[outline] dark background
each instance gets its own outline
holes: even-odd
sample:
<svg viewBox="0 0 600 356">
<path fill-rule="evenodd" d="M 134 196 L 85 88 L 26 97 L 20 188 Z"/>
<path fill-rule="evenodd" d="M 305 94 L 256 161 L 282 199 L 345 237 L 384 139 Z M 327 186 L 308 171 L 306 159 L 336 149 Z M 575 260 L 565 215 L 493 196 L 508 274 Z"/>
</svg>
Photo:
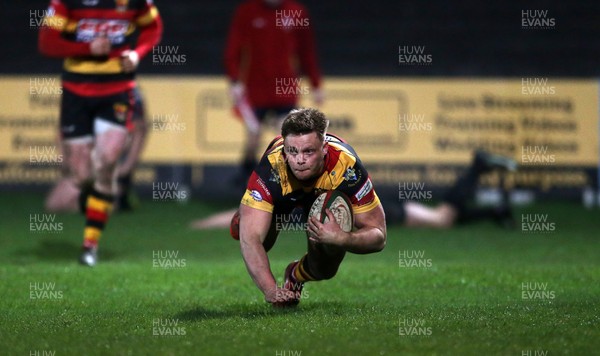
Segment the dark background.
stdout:
<svg viewBox="0 0 600 356">
<path fill-rule="evenodd" d="M 596 77 L 600 72 L 598 61 L 600 57 L 600 1 L 447 1 L 443 0 L 425 1 L 370 0 L 364 1 L 304 0 L 312 16 L 311 23 L 315 29 L 321 67 L 326 76 L 404 76 L 419 77 L 428 76 L 509 77 L 532 76 L 561 77 Z M 165 24 L 165 31 L 162 45 L 180 46 L 180 52 L 187 55 L 187 64 L 180 66 L 154 66 L 147 57 L 143 62 L 140 72 L 172 74 L 223 74 L 222 55 L 227 29 L 236 4 L 242 2 L 231 0 L 203 1 L 155 0 Z M 46 9 L 49 1 L 17 1 L 7 0 L 0 4 L 1 21 L 0 26 L 4 49 L 0 58 L 0 73 L 59 73 L 61 61 L 43 58 L 37 52 L 37 30 L 29 26 L 30 11 Z M 429 66 L 398 66 L 398 47 L 402 45 L 426 46 L 426 53 L 433 55 L 433 64 Z M 521 10 L 548 10 L 548 18 L 555 18 L 555 29 L 547 30 L 521 29 Z"/>
</svg>

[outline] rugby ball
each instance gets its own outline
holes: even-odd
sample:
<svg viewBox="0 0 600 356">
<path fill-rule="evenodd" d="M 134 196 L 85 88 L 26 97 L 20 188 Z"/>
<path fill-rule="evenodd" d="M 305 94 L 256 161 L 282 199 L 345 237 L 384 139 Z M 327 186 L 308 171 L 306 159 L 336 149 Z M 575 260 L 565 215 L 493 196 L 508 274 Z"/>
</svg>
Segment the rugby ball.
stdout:
<svg viewBox="0 0 600 356">
<path fill-rule="evenodd" d="M 354 225 L 354 219 L 351 202 L 347 196 L 343 193 L 335 190 L 330 190 L 319 195 L 312 205 L 308 216 L 314 216 L 318 218 L 320 222 L 325 223 L 329 222 L 325 209 L 329 209 L 335 217 L 336 222 L 344 232 L 351 232 Z"/>
</svg>

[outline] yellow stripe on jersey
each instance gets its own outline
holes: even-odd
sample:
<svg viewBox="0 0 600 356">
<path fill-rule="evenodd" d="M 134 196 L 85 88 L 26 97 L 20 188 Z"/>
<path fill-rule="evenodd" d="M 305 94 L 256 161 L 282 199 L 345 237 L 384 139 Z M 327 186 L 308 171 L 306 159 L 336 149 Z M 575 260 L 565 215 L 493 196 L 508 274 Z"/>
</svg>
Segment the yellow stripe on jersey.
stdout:
<svg viewBox="0 0 600 356">
<path fill-rule="evenodd" d="M 336 189 L 344 180 L 344 174 L 348 168 L 353 167 L 356 162 L 356 158 L 345 147 L 333 142 L 329 142 L 328 144 L 337 151 L 341 151 L 339 158 L 334 167 L 330 172 L 325 172 L 318 180 L 315 185 L 315 188 L 320 189 L 329 190 Z"/>
<path fill-rule="evenodd" d="M 380 203 L 380 201 L 376 193 L 374 191 L 374 197 L 373 201 L 367 204 L 359 206 L 353 204 L 352 207 L 354 215 L 355 214 L 364 213 L 372 210 L 377 207 Z"/>
<path fill-rule="evenodd" d="M 148 25 L 154 21 L 158 16 L 158 11 L 156 7 L 155 6 L 151 6 L 149 10 L 145 14 L 141 16 L 136 19 L 136 23 L 141 27 L 147 26 Z"/>
<path fill-rule="evenodd" d="M 242 198 L 241 203 L 252 208 L 253 208 L 267 212 L 272 213 L 274 209 L 273 205 L 267 202 L 259 196 L 255 196 L 257 195 L 251 191 L 247 189 L 243 197 Z"/>
<path fill-rule="evenodd" d="M 71 57 L 64 60 L 64 69 L 69 72 L 85 74 L 114 74 L 121 73 L 122 69 L 121 65 L 120 58 L 116 57 L 105 61 L 97 61 L 84 59 L 80 59 Z"/>
<path fill-rule="evenodd" d="M 280 185 L 282 189 L 282 196 L 287 195 L 299 187 L 292 184 L 296 181 L 291 181 L 288 177 L 287 165 L 283 156 L 283 144 L 281 146 L 272 151 L 268 156 L 268 159 L 271 165 L 277 172 L 280 178 Z"/>
<path fill-rule="evenodd" d="M 51 16 L 47 16 L 43 18 L 42 23 L 43 26 L 47 26 L 53 29 L 58 31 L 62 31 L 64 29 L 68 22 L 67 18 L 64 17 L 60 15 L 55 14 Z"/>
</svg>

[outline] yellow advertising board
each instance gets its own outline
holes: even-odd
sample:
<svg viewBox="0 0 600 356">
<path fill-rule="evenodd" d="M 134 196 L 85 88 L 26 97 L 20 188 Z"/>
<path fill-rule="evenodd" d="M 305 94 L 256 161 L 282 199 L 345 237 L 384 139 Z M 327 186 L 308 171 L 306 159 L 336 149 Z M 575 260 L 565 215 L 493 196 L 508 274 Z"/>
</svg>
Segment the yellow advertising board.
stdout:
<svg viewBox="0 0 600 356">
<path fill-rule="evenodd" d="M 331 78 L 326 81 L 327 100 L 321 108 L 331 120 L 330 131 L 343 137 L 353 145 L 364 161 L 375 163 L 465 163 L 475 148 L 481 148 L 511 156 L 524 165 L 549 164 L 561 165 L 596 166 L 598 161 L 598 84 L 593 81 L 547 80 L 546 85 L 530 88 L 523 79 L 511 80 L 417 80 L 351 79 Z M 152 123 L 152 136 L 144 159 L 152 161 L 202 163 L 235 163 L 239 159 L 244 135 L 241 123 L 233 118 L 225 81 L 220 78 L 205 78 L 167 79 L 160 77 L 139 80 L 148 99 L 149 117 Z M 265 144 L 277 133 L 272 130 L 263 135 Z M 304 106 L 312 106 L 308 95 L 300 103 Z"/>
<path fill-rule="evenodd" d="M 590 80 L 569 80 L 546 78 L 482 79 L 325 78 L 326 102 L 321 108 L 331 120 L 330 131 L 344 138 L 354 146 L 362 160 L 371 164 L 408 165 L 465 164 L 477 147 L 511 156 L 524 166 L 595 167 L 598 163 L 598 82 Z M 151 164 L 237 164 L 241 156 L 244 132 L 241 122 L 234 118 L 225 77 L 177 76 L 140 76 L 139 83 L 146 100 L 147 119 L 149 123 L 149 137 L 142 161 Z M 6 76 L 0 78 L 0 163 L 32 163 L 32 155 L 41 150 L 50 150 L 56 142 L 61 89 L 58 76 Z M 277 132 L 270 128 L 263 137 L 265 146 Z M 304 106 L 312 106 L 310 95 L 305 95 L 300 103 Z"/>
</svg>

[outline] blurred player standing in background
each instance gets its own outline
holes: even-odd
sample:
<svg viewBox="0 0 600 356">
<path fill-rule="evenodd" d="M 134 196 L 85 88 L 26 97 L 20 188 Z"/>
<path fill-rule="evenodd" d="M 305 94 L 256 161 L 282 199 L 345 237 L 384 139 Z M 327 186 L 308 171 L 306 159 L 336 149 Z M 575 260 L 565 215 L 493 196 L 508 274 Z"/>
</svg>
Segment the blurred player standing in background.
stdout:
<svg viewBox="0 0 600 356">
<path fill-rule="evenodd" d="M 321 76 L 318 66 L 312 26 L 307 10 L 299 3 L 293 0 L 247 0 L 236 9 L 230 28 L 224 56 L 226 72 L 231 82 L 230 92 L 236 111 L 243 119 L 247 134 L 240 175 L 236 183 L 245 184 L 257 162 L 257 152 L 262 128 L 267 119 L 275 119 L 277 132 L 285 115 L 297 105 L 299 94 L 307 94 L 307 87 L 301 85 L 299 77 L 303 73 L 309 77 L 315 104 L 321 105 L 324 97 L 321 87 Z"/>
<path fill-rule="evenodd" d="M 46 56 L 64 58 L 62 78 L 63 92 L 60 117 L 60 130 L 69 172 L 80 187 L 86 177 L 93 177 L 93 185 L 86 204 L 86 219 L 83 248 L 79 263 L 90 266 L 97 264 L 98 241 L 110 214 L 114 197 L 113 183 L 118 160 L 126 144 L 131 129 L 135 98 L 135 71 L 140 60 L 159 42 L 162 35 L 162 23 L 157 9 L 150 0 L 102 0 L 84 1 L 52 0 L 48 9 L 46 21 L 39 34 L 39 51 Z M 140 29 L 137 43 L 133 43 L 136 28 Z"/>
</svg>

